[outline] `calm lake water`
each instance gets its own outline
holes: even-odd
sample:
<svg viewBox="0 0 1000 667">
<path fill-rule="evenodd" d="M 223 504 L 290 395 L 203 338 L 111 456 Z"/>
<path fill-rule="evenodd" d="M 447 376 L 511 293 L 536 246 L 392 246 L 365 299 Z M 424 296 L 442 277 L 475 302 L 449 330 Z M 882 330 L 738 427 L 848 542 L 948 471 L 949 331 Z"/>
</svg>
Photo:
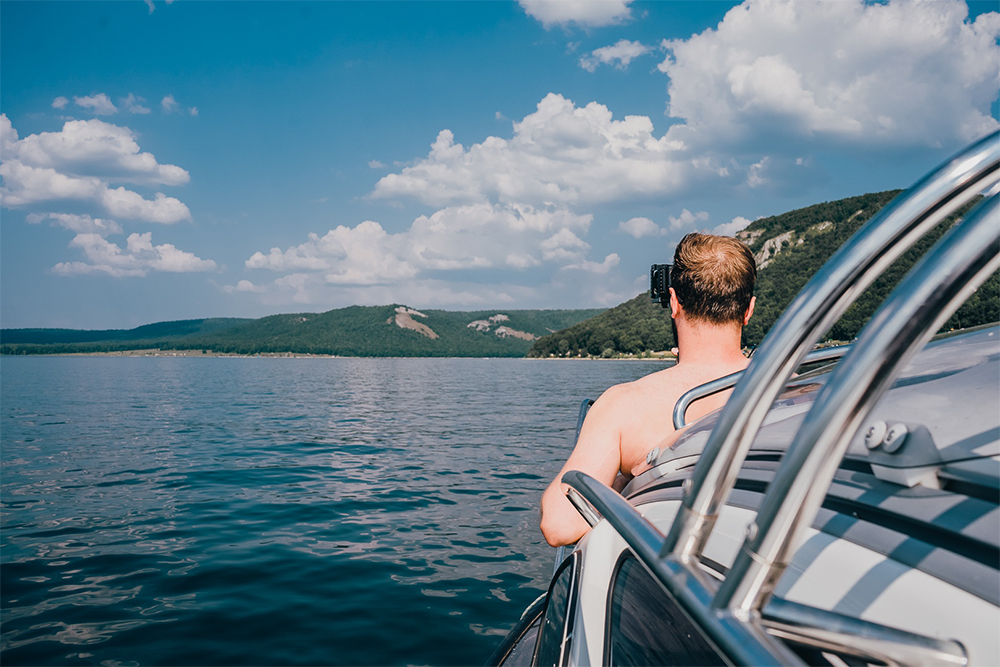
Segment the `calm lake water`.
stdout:
<svg viewBox="0 0 1000 667">
<path fill-rule="evenodd" d="M 580 401 L 612 385 L 662 369 L 666 362 L 479 359 L 308 359 L 4 357 L 0 363 L 0 505 L 0 663 L 7 665 L 316 665 L 481 664 L 524 609 L 546 587 L 555 556 L 536 528 L 540 494 L 569 452 Z"/>
</svg>

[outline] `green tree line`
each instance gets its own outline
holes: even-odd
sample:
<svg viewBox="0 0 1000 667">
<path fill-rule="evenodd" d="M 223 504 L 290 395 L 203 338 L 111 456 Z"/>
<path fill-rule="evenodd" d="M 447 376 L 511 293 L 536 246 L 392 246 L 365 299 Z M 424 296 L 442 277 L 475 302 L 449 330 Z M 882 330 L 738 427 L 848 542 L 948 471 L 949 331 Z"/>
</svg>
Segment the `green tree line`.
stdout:
<svg viewBox="0 0 1000 667">
<path fill-rule="evenodd" d="M 899 194 L 899 190 L 869 194 L 820 204 L 756 221 L 737 235 L 759 258 L 755 314 L 743 333 L 743 345 L 757 346 L 798 292 L 829 258 L 867 221 Z M 675 345 L 668 311 L 655 304 L 644 293 L 594 318 L 537 340 L 528 354 L 534 357 L 638 354 L 669 349 Z M 915 263 L 965 212 L 961 211 L 940 224 L 900 258 L 862 294 L 825 336 L 827 340 L 849 341 L 857 335 L 877 308 Z M 1000 321 L 1000 275 L 994 274 L 966 302 L 945 325 L 944 330 Z"/>
<path fill-rule="evenodd" d="M 570 326 L 600 313 L 603 309 L 486 311 L 458 312 L 435 310 L 423 311 L 424 317 L 414 315 L 413 320 L 429 327 L 439 337 L 431 338 L 416 331 L 399 327 L 395 322 L 397 304 L 371 307 L 356 306 L 319 313 L 280 314 L 253 320 L 196 320 L 148 325 L 131 330 L 85 331 L 45 329 L 0 330 L 0 354 L 44 354 L 103 353 L 145 349 L 178 350 L 205 350 L 217 353 L 252 354 L 277 353 L 316 354 L 346 356 L 479 356 L 524 357 L 532 341 L 512 336 L 497 336 L 497 329 L 501 326 L 538 336 Z M 474 320 L 487 320 L 498 313 L 509 319 L 493 322 L 485 332 L 468 326 Z"/>
</svg>

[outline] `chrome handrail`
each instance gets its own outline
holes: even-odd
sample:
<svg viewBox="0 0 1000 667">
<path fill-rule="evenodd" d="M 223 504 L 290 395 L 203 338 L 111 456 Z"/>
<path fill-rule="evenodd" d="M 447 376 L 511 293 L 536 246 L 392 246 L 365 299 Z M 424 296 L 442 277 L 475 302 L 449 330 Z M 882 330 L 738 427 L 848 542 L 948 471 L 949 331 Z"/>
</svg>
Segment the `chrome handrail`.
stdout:
<svg viewBox="0 0 1000 667">
<path fill-rule="evenodd" d="M 762 612 L 762 624 L 772 636 L 803 644 L 822 650 L 848 654 L 858 658 L 890 665 L 934 665 L 962 667 L 968 664 L 968 655 L 962 644 L 953 640 L 944 640 L 913 633 L 778 598 L 772 598 Z"/>
<path fill-rule="evenodd" d="M 580 404 L 578 412 L 578 416 L 573 443 L 574 449 L 578 441 L 581 431 L 587 415 L 591 406 L 596 402 L 592 399 L 583 399 Z M 567 555 L 575 548 L 575 544 L 557 546 L 556 549 L 553 570 L 553 576 Z M 578 506 L 577 510 L 582 513 L 586 510 Z M 591 527 L 596 523 L 596 519 L 594 523 L 590 523 Z M 583 516 L 586 520 L 586 515 Z"/>
<path fill-rule="evenodd" d="M 901 195 L 850 238 L 806 285 L 768 334 L 715 424 L 668 534 L 664 537 L 618 494 L 582 473 L 571 471 L 563 475 L 571 500 L 593 526 L 603 516 L 725 656 L 739 663 L 756 664 L 799 662 L 798 658 L 765 630 L 818 647 L 831 646 L 848 654 L 957 665 L 967 660 L 958 642 L 941 642 L 898 631 L 884 632 L 861 620 L 830 624 L 829 612 L 809 608 L 792 624 L 781 618 L 784 600 L 766 607 L 778 578 L 819 508 L 851 438 L 902 367 L 978 285 L 1000 266 L 1000 196 L 995 192 L 941 239 L 908 275 L 871 319 L 855 344 L 821 390 L 785 456 L 730 571 L 718 590 L 700 568 L 699 558 L 759 428 L 778 393 L 818 339 L 886 268 L 944 219 L 1000 179 L 1000 131 L 976 143 Z"/>
<path fill-rule="evenodd" d="M 744 622 L 727 610 L 712 609 L 710 602 L 714 588 L 711 580 L 698 570 L 692 570 L 672 556 L 660 557 L 664 536 L 630 504 L 623 497 L 591 477 L 578 471 L 568 471 L 561 480 L 570 487 L 569 495 L 576 503 L 589 505 L 588 513 L 605 519 L 626 542 L 636 557 L 708 635 L 709 639 L 737 664 L 756 665 L 779 664 L 803 664 L 801 659 L 775 638 L 792 641 L 812 647 L 888 664 L 912 664 L 962 667 L 967 664 L 967 656 L 961 644 L 952 640 L 940 640 L 776 598 L 759 614 Z"/>
<path fill-rule="evenodd" d="M 902 368 L 964 302 L 1000 265 L 1000 195 L 994 195 L 982 203 L 937 243 L 907 275 L 865 326 L 853 347 L 818 394 L 769 487 L 741 550 L 712 605 L 745 615 L 761 609 L 821 505 L 838 466 L 853 437 Z"/>
<path fill-rule="evenodd" d="M 681 396 L 675 404 L 672 415 L 673 425 L 676 431 L 682 428 L 686 425 L 685 415 L 688 408 L 696 400 L 721 392 L 734 386 L 746 371 L 744 369 L 698 386 L 693 388 Z M 801 365 L 842 358 L 850 346 L 844 345 L 824 348 L 813 350 L 806 355 Z"/>
<path fill-rule="evenodd" d="M 790 376 L 816 342 L 871 283 L 921 237 L 1000 178 L 1000 132 L 995 132 L 957 155 L 894 200 L 856 232 L 810 280 L 770 330 L 719 417 L 709 437 L 678 514 L 663 544 L 663 554 L 673 553 L 683 561 L 693 561 L 703 549 L 720 510 L 729 495 L 749 448 L 769 409 Z"/>
<path fill-rule="evenodd" d="M 781 642 L 769 636 L 759 624 L 744 622 L 726 613 L 720 614 L 711 609 L 710 603 L 715 590 L 706 576 L 699 572 L 689 572 L 686 566 L 672 559 L 659 559 L 664 537 L 661 533 L 618 493 L 582 472 L 567 471 L 561 481 L 570 487 L 569 497 L 579 503 L 588 503 L 591 516 L 603 516 L 626 542 L 634 554 L 707 635 L 710 640 L 728 658 L 738 665 L 802 665 L 802 660 Z"/>
<path fill-rule="evenodd" d="M 574 448 L 578 440 L 586 417 L 590 408 L 595 402 L 593 399 L 583 399 L 579 407 L 578 418 L 574 439 Z"/>
</svg>

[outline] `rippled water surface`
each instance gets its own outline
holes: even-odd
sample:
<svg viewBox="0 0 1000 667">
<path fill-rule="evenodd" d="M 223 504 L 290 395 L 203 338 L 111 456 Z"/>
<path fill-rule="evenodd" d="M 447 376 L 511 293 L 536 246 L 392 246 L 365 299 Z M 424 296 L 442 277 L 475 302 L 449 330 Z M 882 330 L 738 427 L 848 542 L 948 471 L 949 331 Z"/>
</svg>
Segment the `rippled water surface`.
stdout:
<svg viewBox="0 0 1000 667">
<path fill-rule="evenodd" d="M 4 358 L 0 370 L 2 522 L 0 537 L 0 659 L 4 665 L 78 664 L 133 665 L 312 665 L 481 664 L 527 604 L 545 588 L 554 557 L 537 530 L 537 505 L 542 491 L 568 454 L 580 400 L 663 367 L 662 362 L 442 359 Z"/>
</svg>

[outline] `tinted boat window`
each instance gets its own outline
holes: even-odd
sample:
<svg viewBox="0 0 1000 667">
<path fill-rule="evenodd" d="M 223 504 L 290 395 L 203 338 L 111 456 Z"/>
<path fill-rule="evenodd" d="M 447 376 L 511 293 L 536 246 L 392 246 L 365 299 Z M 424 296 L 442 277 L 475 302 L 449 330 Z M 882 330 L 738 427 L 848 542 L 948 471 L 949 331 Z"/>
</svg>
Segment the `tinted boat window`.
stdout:
<svg viewBox="0 0 1000 667">
<path fill-rule="evenodd" d="M 607 664 L 625 666 L 656 665 L 687 665 L 696 666 L 725 664 L 695 627 L 635 558 L 628 556 L 621 561 L 611 592 L 607 650 L 609 654 L 604 658 Z"/>
<path fill-rule="evenodd" d="M 530 667 L 532 659 L 532 651 L 536 644 L 540 623 L 540 617 L 532 624 L 506 657 L 502 663 L 503 667 Z"/>
<path fill-rule="evenodd" d="M 561 658 L 568 653 L 572 628 L 566 628 L 567 610 L 572 608 L 576 568 L 578 553 L 573 553 L 563 564 L 550 587 L 546 609 L 542 622 L 534 663 L 538 667 L 560 667 L 563 663 Z M 564 649 L 564 636 L 566 640 Z"/>
</svg>

